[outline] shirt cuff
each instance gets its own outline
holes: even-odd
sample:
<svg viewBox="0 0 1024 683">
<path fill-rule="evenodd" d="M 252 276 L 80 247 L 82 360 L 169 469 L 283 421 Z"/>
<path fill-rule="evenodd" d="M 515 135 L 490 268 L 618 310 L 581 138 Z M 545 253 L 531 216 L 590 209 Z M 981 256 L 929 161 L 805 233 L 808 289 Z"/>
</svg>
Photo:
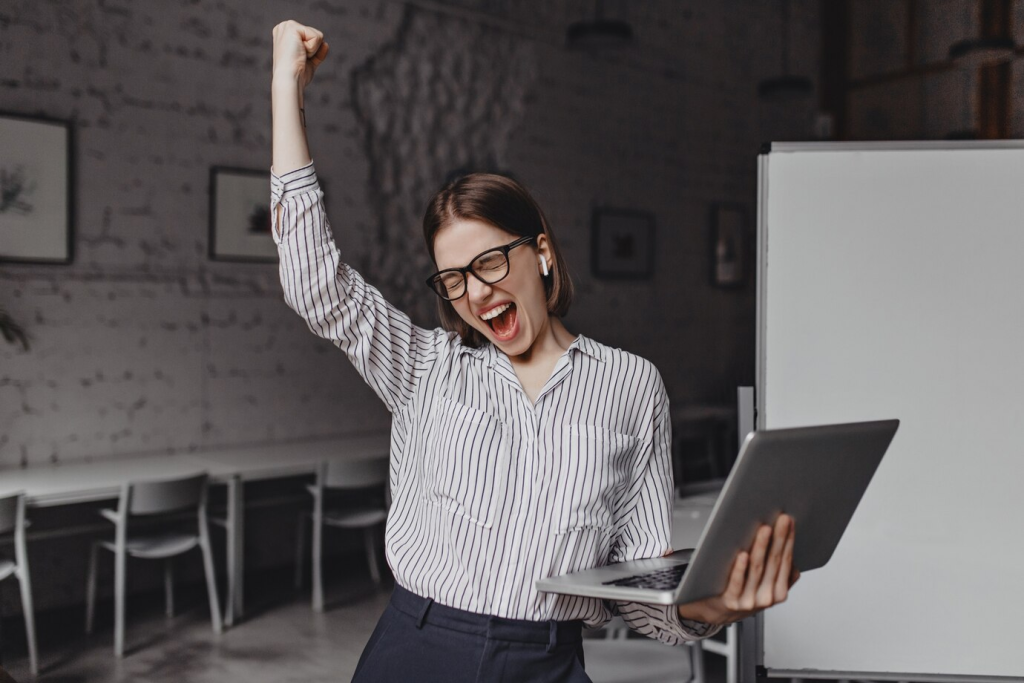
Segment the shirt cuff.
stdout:
<svg viewBox="0 0 1024 683">
<path fill-rule="evenodd" d="M 318 190 L 319 186 L 313 161 L 306 165 L 278 176 L 271 167 L 271 186 L 272 208 L 289 198 L 313 190 Z"/>
</svg>

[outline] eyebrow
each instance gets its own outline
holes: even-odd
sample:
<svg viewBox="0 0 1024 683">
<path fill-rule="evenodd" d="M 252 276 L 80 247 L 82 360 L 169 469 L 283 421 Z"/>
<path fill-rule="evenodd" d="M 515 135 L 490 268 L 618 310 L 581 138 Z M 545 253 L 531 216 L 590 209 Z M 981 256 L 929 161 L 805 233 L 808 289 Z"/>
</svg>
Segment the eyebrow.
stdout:
<svg viewBox="0 0 1024 683">
<path fill-rule="evenodd" d="M 503 243 L 486 249 L 477 254 L 473 257 L 463 266 L 450 266 L 446 268 L 439 268 L 437 273 L 442 273 L 447 271 L 458 270 L 462 268 L 468 267 L 471 263 L 484 254 L 488 252 L 500 249 L 509 243 Z M 435 261 L 435 266 L 437 265 Z"/>
</svg>

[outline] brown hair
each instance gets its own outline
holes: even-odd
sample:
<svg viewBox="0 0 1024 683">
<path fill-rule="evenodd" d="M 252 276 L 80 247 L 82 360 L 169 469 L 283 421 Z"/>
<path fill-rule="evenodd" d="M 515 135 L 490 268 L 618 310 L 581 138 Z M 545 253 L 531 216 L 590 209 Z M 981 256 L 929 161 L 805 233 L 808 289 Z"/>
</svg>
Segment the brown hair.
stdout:
<svg viewBox="0 0 1024 683">
<path fill-rule="evenodd" d="M 428 204 L 423 221 L 423 231 L 429 255 L 436 265 L 434 240 L 439 230 L 455 220 L 477 220 L 488 223 L 514 235 L 535 237 L 541 234 L 546 235 L 555 265 L 551 276 L 543 279 L 547 300 L 547 308 L 550 314 L 561 318 L 568 312 L 574 296 L 573 283 L 553 233 L 541 209 L 526 188 L 510 177 L 489 173 L 472 173 L 451 180 L 442 187 Z M 458 332 L 465 345 L 479 348 L 488 341 L 482 334 L 463 320 L 449 301 L 438 298 L 439 318 L 444 329 Z"/>
</svg>

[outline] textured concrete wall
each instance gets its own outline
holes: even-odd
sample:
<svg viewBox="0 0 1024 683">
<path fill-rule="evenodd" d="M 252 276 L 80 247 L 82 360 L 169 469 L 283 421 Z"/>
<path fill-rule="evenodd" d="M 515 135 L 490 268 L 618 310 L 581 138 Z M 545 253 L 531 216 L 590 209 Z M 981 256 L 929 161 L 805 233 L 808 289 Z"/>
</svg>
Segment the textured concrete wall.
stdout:
<svg viewBox="0 0 1024 683">
<path fill-rule="evenodd" d="M 218 164 L 265 170 L 270 162 L 270 30 L 288 16 L 324 29 L 332 49 L 306 99 L 309 136 L 338 242 L 347 259 L 420 322 L 434 325 L 434 302 L 421 281 L 429 271 L 419 226 L 425 202 L 451 171 L 472 166 L 510 170 L 533 190 L 557 231 L 579 286 L 579 300 L 567 321 L 570 330 L 645 355 L 661 369 L 673 401 L 730 400 L 736 384 L 753 382 L 754 296 L 752 276 L 740 290 L 717 290 L 709 285 L 709 214 L 712 201 L 740 202 L 754 215 L 756 151 L 761 140 L 808 138 L 815 101 L 766 105 L 755 100 L 756 82 L 783 69 L 780 5 L 752 0 L 605 2 L 606 15 L 630 20 L 638 42 L 628 50 L 592 54 L 566 50 L 563 29 L 592 10 L 589 3 L 468 0 L 412 3 L 341 0 L 250 2 L 7 1 L 0 8 L 0 110 L 70 119 L 74 122 L 76 178 L 75 262 L 70 266 L 0 266 L 0 304 L 29 330 L 31 351 L 0 345 L 0 466 L 20 466 L 150 452 L 167 453 L 249 442 L 302 439 L 388 429 L 390 417 L 335 348 L 314 338 L 283 303 L 274 265 L 212 262 L 207 259 L 208 168 Z M 657 219 L 654 279 L 629 283 L 598 280 L 590 274 L 590 213 L 596 205 L 649 210 Z M 37 586 L 48 586 L 41 607 L 81 599 L 79 552 L 54 541 L 38 548 Z M 788 51 L 791 71 L 817 76 L 817 2 L 794 1 Z M 250 550 L 272 563 L 282 554 Z"/>
</svg>

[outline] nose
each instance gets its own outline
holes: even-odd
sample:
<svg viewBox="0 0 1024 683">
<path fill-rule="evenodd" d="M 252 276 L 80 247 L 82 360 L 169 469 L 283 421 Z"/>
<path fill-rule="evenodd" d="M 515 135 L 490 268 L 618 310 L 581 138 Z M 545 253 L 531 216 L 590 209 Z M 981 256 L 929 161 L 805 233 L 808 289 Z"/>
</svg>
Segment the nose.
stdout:
<svg viewBox="0 0 1024 683">
<path fill-rule="evenodd" d="M 484 302 L 490 295 L 492 291 L 492 286 L 482 281 L 470 272 L 467 277 L 467 297 L 472 304 L 479 304 Z"/>
</svg>

